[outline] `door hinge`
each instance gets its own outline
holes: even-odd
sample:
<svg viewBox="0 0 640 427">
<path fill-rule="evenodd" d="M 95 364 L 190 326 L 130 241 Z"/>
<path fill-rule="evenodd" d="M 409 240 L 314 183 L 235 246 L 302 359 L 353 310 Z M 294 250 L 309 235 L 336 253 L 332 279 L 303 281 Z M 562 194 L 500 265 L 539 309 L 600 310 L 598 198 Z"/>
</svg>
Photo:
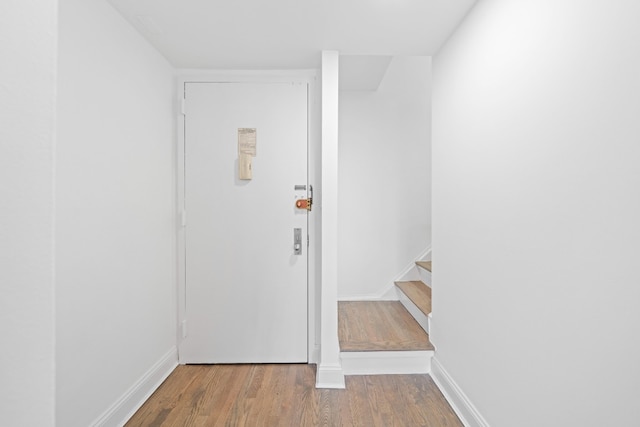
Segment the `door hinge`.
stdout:
<svg viewBox="0 0 640 427">
<path fill-rule="evenodd" d="M 186 338 L 188 334 L 187 325 L 187 321 L 186 319 L 181 322 L 181 334 L 182 338 Z"/>
<path fill-rule="evenodd" d="M 187 221 L 187 215 L 186 210 L 182 210 L 180 213 L 180 222 L 182 227 L 186 227 Z"/>
<path fill-rule="evenodd" d="M 307 235 L 307 247 L 309 247 L 310 241 L 309 235 Z"/>
<path fill-rule="evenodd" d="M 182 98 L 180 104 L 180 108 L 181 114 L 186 116 L 186 99 L 184 98 Z"/>
</svg>

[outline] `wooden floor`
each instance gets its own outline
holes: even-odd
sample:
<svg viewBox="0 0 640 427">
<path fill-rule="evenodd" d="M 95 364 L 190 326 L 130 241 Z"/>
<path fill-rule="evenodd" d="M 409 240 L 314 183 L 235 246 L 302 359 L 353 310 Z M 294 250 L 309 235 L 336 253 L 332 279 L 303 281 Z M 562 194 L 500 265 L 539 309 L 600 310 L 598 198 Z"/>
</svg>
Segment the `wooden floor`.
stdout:
<svg viewBox="0 0 640 427">
<path fill-rule="evenodd" d="M 358 301 L 354 302 L 339 302 L 338 308 L 339 342 L 341 351 L 412 351 L 433 350 L 434 348 L 425 332 L 399 301 L 381 301 L 369 302 Z"/>
<path fill-rule="evenodd" d="M 386 426 L 417 426 L 440 427 L 462 425 L 429 375 L 401 375 L 351 376 L 346 378 L 346 390 L 315 389 L 315 365 L 300 365 L 184 365 L 177 368 L 125 426 L 131 427 L 138 426 L 227 426 L 231 427 L 288 426 L 300 427 L 305 426 Z"/>
</svg>

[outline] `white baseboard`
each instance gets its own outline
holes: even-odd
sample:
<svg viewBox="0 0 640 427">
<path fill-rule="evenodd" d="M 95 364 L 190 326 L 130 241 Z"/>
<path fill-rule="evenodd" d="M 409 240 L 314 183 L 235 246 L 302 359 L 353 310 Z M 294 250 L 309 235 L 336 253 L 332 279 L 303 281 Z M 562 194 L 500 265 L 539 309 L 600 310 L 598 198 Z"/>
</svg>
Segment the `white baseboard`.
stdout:
<svg viewBox="0 0 640 427">
<path fill-rule="evenodd" d="M 402 304 L 428 335 L 430 332 L 430 318 L 421 311 L 406 294 L 400 290 L 398 292 L 399 296 L 399 300 Z"/>
<path fill-rule="evenodd" d="M 178 365 L 177 348 L 173 347 L 155 364 L 128 390 L 109 408 L 90 425 L 93 427 L 100 427 L 123 426 L 151 395 Z"/>
<path fill-rule="evenodd" d="M 361 295 L 357 296 L 353 296 L 341 297 L 337 300 L 342 301 L 398 301 L 399 297 L 395 284 L 394 286 L 386 289 L 381 293 L 376 295 L 369 295 L 363 296 Z"/>
<path fill-rule="evenodd" d="M 432 368 L 431 375 L 437 385 L 462 422 L 467 427 L 489 427 L 489 425 L 465 394 L 435 357 L 432 362 Z"/>
<path fill-rule="evenodd" d="M 431 361 L 434 351 L 371 351 L 369 352 L 341 352 L 342 368 L 345 375 L 372 375 L 395 374 L 425 374 L 431 372 Z"/>
<path fill-rule="evenodd" d="M 342 367 L 338 365 L 326 365 L 318 364 L 316 372 L 316 388 L 337 389 L 345 389 L 345 380 Z"/>
</svg>

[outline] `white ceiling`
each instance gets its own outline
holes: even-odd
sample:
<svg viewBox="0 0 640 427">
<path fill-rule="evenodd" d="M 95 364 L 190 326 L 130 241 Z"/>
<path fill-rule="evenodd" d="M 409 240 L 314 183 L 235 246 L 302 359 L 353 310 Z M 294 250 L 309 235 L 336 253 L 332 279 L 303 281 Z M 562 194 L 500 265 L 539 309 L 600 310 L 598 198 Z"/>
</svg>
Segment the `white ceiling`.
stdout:
<svg viewBox="0 0 640 427">
<path fill-rule="evenodd" d="M 314 68 L 320 66 L 320 51 L 325 50 L 337 50 L 346 55 L 433 55 L 455 28 L 476 0 L 197 0 L 108 0 L 118 11 L 177 68 L 241 69 L 281 69 Z"/>
</svg>

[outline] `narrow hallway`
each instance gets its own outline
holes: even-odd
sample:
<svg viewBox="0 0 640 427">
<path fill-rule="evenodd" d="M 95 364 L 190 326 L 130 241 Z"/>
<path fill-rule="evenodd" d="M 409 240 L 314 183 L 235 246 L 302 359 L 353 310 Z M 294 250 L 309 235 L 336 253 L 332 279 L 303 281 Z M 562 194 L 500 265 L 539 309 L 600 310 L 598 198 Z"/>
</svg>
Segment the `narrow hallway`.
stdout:
<svg viewBox="0 0 640 427">
<path fill-rule="evenodd" d="M 463 426 L 429 375 L 398 375 L 352 376 L 346 378 L 346 390 L 315 389 L 315 369 L 313 365 L 293 365 L 180 365 L 127 423 L 126 427 L 149 426 L 332 426 L 417 426 L 436 427 Z"/>
</svg>

